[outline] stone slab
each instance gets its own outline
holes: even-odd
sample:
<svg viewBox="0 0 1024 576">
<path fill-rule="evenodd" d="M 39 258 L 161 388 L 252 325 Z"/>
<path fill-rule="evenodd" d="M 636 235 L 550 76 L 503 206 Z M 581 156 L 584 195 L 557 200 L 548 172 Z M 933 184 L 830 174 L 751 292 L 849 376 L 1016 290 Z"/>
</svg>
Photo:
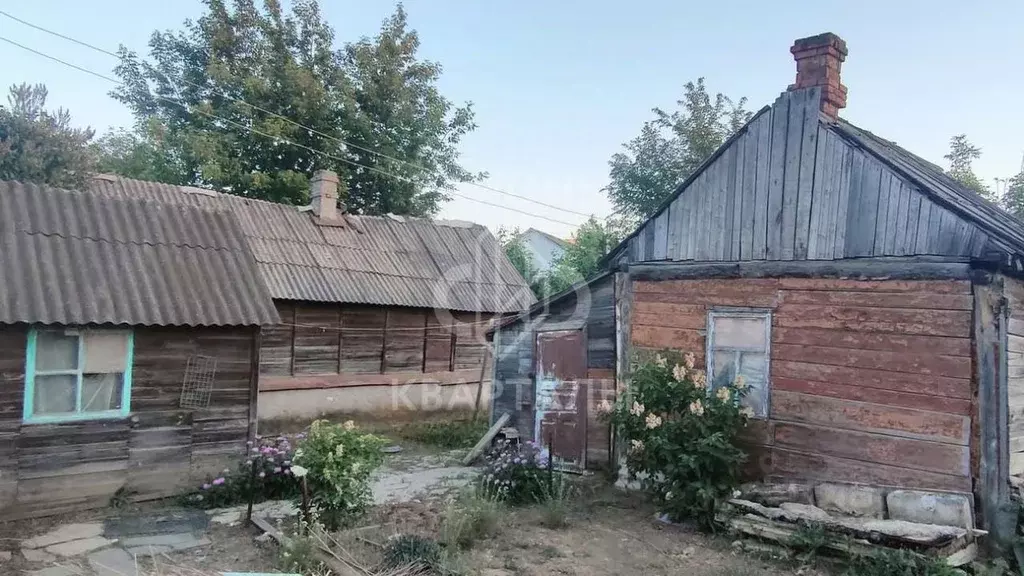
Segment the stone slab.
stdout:
<svg viewBox="0 0 1024 576">
<path fill-rule="evenodd" d="M 173 551 L 173 549 L 169 546 L 140 546 L 136 547 L 127 548 L 126 551 L 133 556 L 154 556 Z"/>
<path fill-rule="evenodd" d="M 178 533 L 176 534 L 170 534 L 121 539 L 121 545 L 128 548 L 168 547 L 172 550 L 183 550 L 211 544 L 209 539 L 205 537 L 195 535 L 191 533 Z"/>
<path fill-rule="evenodd" d="M 847 484 L 824 483 L 817 485 L 814 489 L 815 502 L 818 507 L 830 513 L 848 516 L 880 519 L 885 518 L 885 494 L 884 490 L 872 487 Z"/>
<path fill-rule="evenodd" d="M 26 560 L 30 562 L 44 563 L 56 561 L 57 557 L 41 549 L 22 549 L 21 553 Z"/>
<path fill-rule="evenodd" d="M 81 572 L 77 568 L 69 566 L 53 566 L 34 571 L 26 572 L 27 576 L 81 576 Z"/>
<path fill-rule="evenodd" d="M 181 510 L 168 510 L 152 512 L 143 514 L 129 514 L 104 520 L 104 526 L 103 535 L 109 538 L 124 538 L 140 536 L 189 532 L 202 532 L 206 530 L 209 524 L 209 517 L 204 511 L 196 509 L 185 509 Z"/>
<path fill-rule="evenodd" d="M 96 522 L 94 523 L 80 523 L 63 525 L 45 534 L 28 539 L 21 542 L 21 548 L 43 548 L 54 545 L 75 540 L 81 540 L 100 536 L 103 532 L 103 527 L 102 523 Z"/>
<path fill-rule="evenodd" d="M 110 548 L 91 553 L 88 557 L 89 564 L 97 576 L 138 576 L 138 571 L 134 556 L 131 555 L 123 549 L 119 548 Z"/>
<path fill-rule="evenodd" d="M 109 546 L 117 542 L 100 536 L 95 537 L 69 541 L 47 547 L 46 551 L 59 556 L 66 557 L 72 557 L 80 555 Z"/>
<path fill-rule="evenodd" d="M 810 505 L 815 505 L 813 488 L 809 485 L 793 483 L 764 483 L 756 482 L 742 485 L 740 489 L 742 499 L 755 502 L 770 507 L 777 507 L 786 502 Z"/>
<path fill-rule="evenodd" d="M 894 490 L 887 495 L 886 502 L 890 519 L 926 524 L 930 524 L 966 528 L 974 528 L 974 523 L 971 498 L 965 494 L 904 490 Z"/>
<path fill-rule="evenodd" d="M 13 553 L 9 551 L 0 551 L 0 563 L 9 561 L 13 558 Z"/>
</svg>

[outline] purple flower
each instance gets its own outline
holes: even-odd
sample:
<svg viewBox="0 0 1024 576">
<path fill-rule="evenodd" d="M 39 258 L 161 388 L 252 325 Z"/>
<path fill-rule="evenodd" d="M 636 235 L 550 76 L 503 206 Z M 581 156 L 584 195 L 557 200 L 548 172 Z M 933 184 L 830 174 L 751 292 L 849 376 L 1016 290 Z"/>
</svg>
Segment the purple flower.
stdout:
<svg viewBox="0 0 1024 576">
<path fill-rule="evenodd" d="M 278 466 L 274 468 L 274 473 L 276 474 L 281 472 L 282 470 L 282 468 Z"/>
<path fill-rule="evenodd" d="M 222 485 L 225 483 L 225 479 L 222 477 L 218 477 L 212 481 L 212 484 L 216 486 Z"/>
<path fill-rule="evenodd" d="M 264 471 L 260 471 L 258 475 L 261 479 L 266 477 L 266 473 Z"/>
<path fill-rule="evenodd" d="M 209 490 L 211 487 L 212 486 L 208 483 L 204 483 L 201 487 L 202 490 Z"/>
</svg>

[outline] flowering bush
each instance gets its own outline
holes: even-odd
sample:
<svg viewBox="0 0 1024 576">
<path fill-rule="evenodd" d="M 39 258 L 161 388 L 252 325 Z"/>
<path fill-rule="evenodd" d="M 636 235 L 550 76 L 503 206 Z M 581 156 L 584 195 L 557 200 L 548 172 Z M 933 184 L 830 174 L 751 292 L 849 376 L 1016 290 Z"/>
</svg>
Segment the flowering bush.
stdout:
<svg viewBox="0 0 1024 576">
<path fill-rule="evenodd" d="M 641 480 L 642 485 L 659 499 L 666 513 L 674 520 L 691 517 L 703 528 L 712 530 L 715 512 L 719 503 L 729 498 L 739 483 L 740 469 L 747 456 L 737 445 L 737 438 L 752 413 L 740 403 L 747 388 L 741 378 L 730 385 L 709 391 L 705 372 L 696 368 L 694 355 L 665 352 L 645 361 L 634 361 L 629 387 L 610 411 L 610 419 L 623 440 L 627 450 L 626 464 L 632 478 Z"/>
<path fill-rule="evenodd" d="M 323 523 L 329 528 L 334 529 L 362 513 L 371 500 L 370 478 L 373 472 L 383 461 L 382 449 L 386 442 L 380 437 L 360 432 L 351 420 L 341 425 L 333 424 L 325 420 L 318 420 L 311 425 L 307 437 L 301 442 L 292 459 L 293 476 L 303 476 L 308 484 L 311 504 Z"/>
<path fill-rule="evenodd" d="M 299 495 L 299 486 L 291 474 L 293 451 L 290 439 L 284 436 L 262 438 L 258 436 L 255 444 L 250 441 L 249 456 L 233 471 L 227 468 L 218 476 L 209 478 L 193 493 L 187 499 L 189 503 L 204 508 L 214 508 L 248 502 L 251 496 L 255 502 L 276 499 L 287 499 Z"/>
<path fill-rule="evenodd" d="M 539 502 L 544 498 L 549 484 L 548 458 L 547 453 L 534 443 L 512 444 L 501 442 L 486 455 L 486 464 L 481 476 L 481 487 L 495 498 L 516 505 Z"/>
</svg>

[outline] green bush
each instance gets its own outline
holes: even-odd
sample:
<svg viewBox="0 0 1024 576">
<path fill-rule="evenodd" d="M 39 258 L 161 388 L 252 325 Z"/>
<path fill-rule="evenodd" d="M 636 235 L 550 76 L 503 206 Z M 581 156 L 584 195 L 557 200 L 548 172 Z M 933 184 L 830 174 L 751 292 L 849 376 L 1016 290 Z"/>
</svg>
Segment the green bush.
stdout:
<svg viewBox="0 0 1024 576">
<path fill-rule="evenodd" d="M 962 573 L 949 565 L 941 559 L 920 555 L 908 550 L 881 549 L 870 554 L 859 555 L 852 557 L 843 576 L 954 576 Z"/>
<path fill-rule="evenodd" d="M 400 438 L 446 449 L 468 449 L 473 447 L 488 430 L 488 425 L 486 421 L 452 420 L 454 421 L 422 422 L 414 422 L 398 428 L 397 433 Z"/>
<path fill-rule="evenodd" d="M 532 442 L 521 444 L 512 444 L 501 442 L 486 455 L 484 468 L 480 478 L 480 488 L 499 500 L 515 505 L 533 504 L 542 501 L 551 479 L 551 472 L 548 468 L 549 462 L 546 452 Z"/>
<path fill-rule="evenodd" d="M 215 477 L 210 477 L 195 491 L 185 495 L 184 502 L 188 505 L 209 509 L 247 503 L 251 498 L 256 502 L 297 497 L 299 493 L 299 484 L 292 475 L 291 470 L 294 454 L 291 439 L 285 436 L 267 437 L 258 437 L 255 443 L 250 442 L 249 456 L 233 470 L 227 469 Z M 300 441 L 304 435 L 298 435 Z"/>
<path fill-rule="evenodd" d="M 410 534 L 400 534 L 389 539 L 383 548 L 383 563 L 385 567 L 392 568 L 411 565 L 421 565 L 433 569 L 439 565 L 442 559 L 442 549 L 438 542 L 421 536 Z"/>
<path fill-rule="evenodd" d="M 305 476 L 309 488 L 311 505 L 322 522 L 330 529 L 335 529 L 361 515 L 372 499 L 370 480 L 372 473 L 383 461 L 382 449 L 386 441 L 380 437 L 360 432 L 351 421 L 341 425 L 333 424 L 325 420 L 317 420 L 310 426 L 308 434 L 294 454 L 293 471 L 296 476 Z"/>
<path fill-rule="evenodd" d="M 440 542 L 448 549 L 461 549 L 470 548 L 478 540 L 492 536 L 497 532 L 500 526 L 504 505 L 490 492 L 477 487 L 463 492 L 459 498 L 449 502 L 442 513 L 440 531 Z"/>
<path fill-rule="evenodd" d="M 701 528 L 713 530 L 715 513 L 720 503 L 729 498 L 739 483 L 741 467 L 747 456 L 738 446 L 737 438 L 751 414 L 740 404 L 746 388 L 742 380 L 710 391 L 705 372 L 694 368 L 694 355 L 665 351 L 648 361 L 633 361 L 629 387 L 610 411 L 610 419 L 628 448 L 626 462 L 631 477 L 640 480 L 643 487 L 656 496 L 664 510 L 672 520 L 694 519 Z"/>
</svg>

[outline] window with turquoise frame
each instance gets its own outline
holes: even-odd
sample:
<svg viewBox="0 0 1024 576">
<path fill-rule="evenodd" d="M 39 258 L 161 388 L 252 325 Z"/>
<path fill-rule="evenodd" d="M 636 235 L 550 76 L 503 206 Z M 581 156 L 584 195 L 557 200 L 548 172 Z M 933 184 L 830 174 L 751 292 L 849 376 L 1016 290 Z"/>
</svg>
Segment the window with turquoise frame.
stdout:
<svg viewBox="0 0 1024 576">
<path fill-rule="evenodd" d="M 31 329 L 28 336 L 26 360 L 24 409 L 23 420 L 27 423 L 50 423 L 127 417 L 130 412 L 131 389 L 134 336 L 131 330 L 70 328 L 40 328 Z"/>
</svg>

